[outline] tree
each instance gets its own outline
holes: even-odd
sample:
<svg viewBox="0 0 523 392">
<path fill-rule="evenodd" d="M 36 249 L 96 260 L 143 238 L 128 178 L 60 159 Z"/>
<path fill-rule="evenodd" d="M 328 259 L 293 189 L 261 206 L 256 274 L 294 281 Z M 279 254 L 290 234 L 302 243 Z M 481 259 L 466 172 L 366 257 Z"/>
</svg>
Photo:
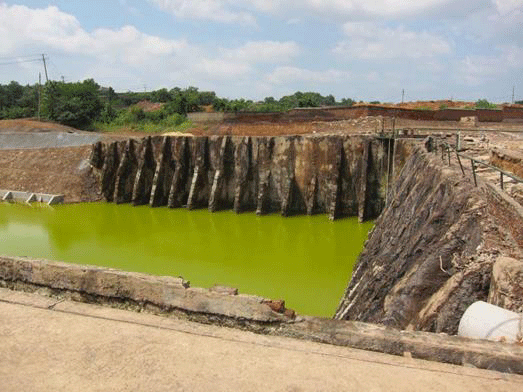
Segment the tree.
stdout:
<svg viewBox="0 0 523 392">
<path fill-rule="evenodd" d="M 489 102 L 487 99 L 480 99 L 475 103 L 475 107 L 479 109 L 496 109 L 497 107 L 498 106 L 494 104 Z"/>
<path fill-rule="evenodd" d="M 344 106 L 352 106 L 356 103 L 353 99 L 349 98 L 343 98 L 341 101 L 341 105 Z"/>
<path fill-rule="evenodd" d="M 171 94 L 169 92 L 166 88 L 162 88 L 162 89 L 154 91 L 151 94 L 151 98 L 152 102 L 159 102 L 164 103 L 169 102 L 172 98 Z"/>
<path fill-rule="evenodd" d="M 99 85 L 95 83 L 91 78 L 82 82 L 72 83 L 66 83 L 51 81 L 45 84 L 42 106 L 42 114 L 47 118 L 62 124 L 84 129 L 88 129 L 96 119 L 98 119 L 104 106 L 99 97 Z"/>
</svg>

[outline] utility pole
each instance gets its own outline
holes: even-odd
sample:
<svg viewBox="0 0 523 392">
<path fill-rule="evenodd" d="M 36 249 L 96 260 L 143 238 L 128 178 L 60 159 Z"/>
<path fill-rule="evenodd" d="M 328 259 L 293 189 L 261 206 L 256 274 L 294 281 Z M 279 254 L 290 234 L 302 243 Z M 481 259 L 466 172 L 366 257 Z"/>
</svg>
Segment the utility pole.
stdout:
<svg viewBox="0 0 523 392">
<path fill-rule="evenodd" d="M 49 82 L 48 74 L 46 64 L 45 54 L 42 54 L 43 63 L 46 77 L 46 81 Z"/>
<path fill-rule="evenodd" d="M 402 100 L 401 102 L 403 105 L 404 101 L 405 91 L 406 90 L 402 89 Z"/>
<path fill-rule="evenodd" d="M 38 93 L 38 121 L 40 121 L 40 117 L 41 99 L 41 72 L 39 72 L 39 76 Z"/>
<path fill-rule="evenodd" d="M 512 104 L 516 103 L 515 102 L 515 85 L 513 86 L 512 97 Z"/>
</svg>

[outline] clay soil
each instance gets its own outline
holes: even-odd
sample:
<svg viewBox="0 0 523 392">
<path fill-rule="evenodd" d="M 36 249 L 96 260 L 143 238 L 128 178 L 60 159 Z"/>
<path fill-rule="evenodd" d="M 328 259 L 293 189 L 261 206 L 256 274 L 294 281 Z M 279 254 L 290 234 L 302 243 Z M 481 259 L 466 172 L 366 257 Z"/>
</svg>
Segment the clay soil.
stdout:
<svg viewBox="0 0 523 392">
<path fill-rule="evenodd" d="M 52 132 L 50 131 L 59 132 L 83 132 L 74 128 L 62 125 L 56 123 L 39 121 L 36 119 L 17 119 L 15 120 L 0 120 L 0 132 L 8 132 L 12 133 L 27 132 Z"/>
<path fill-rule="evenodd" d="M 0 189 L 56 194 L 63 194 L 66 198 L 67 203 L 99 200 L 101 198 L 98 182 L 94 176 L 88 164 L 88 160 L 91 149 L 90 145 L 81 147 L 5 150 L 0 150 Z"/>
</svg>

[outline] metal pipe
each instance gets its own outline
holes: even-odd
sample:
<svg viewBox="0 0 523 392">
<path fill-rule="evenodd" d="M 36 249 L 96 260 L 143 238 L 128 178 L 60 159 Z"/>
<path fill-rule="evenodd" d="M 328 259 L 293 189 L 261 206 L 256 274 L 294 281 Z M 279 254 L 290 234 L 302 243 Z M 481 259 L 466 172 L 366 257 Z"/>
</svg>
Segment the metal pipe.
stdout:
<svg viewBox="0 0 523 392">
<path fill-rule="evenodd" d="M 520 183 L 523 183 L 523 179 L 515 175 L 497 167 L 477 159 L 467 156 L 463 154 L 460 154 L 463 158 L 468 159 L 477 163 L 483 165 L 499 172 L 506 176 L 507 176 Z"/>
<path fill-rule="evenodd" d="M 471 159 L 471 163 L 473 175 L 475 185 L 477 188 L 477 180 L 475 167 L 475 163 L 474 159 Z"/>
</svg>

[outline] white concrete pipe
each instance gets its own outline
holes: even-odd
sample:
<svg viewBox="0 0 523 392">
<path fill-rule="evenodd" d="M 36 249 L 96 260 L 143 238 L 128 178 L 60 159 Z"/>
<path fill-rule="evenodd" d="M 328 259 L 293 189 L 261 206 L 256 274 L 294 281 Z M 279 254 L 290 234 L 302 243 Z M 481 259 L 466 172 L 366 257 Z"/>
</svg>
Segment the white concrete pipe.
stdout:
<svg viewBox="0 0 523 392">
<path fill-rule="evenodd" d="M 523 314 L 519 314 L 488 303 L 481 301 L 477 301 L 468 307 L 461 319 L 458 329 L 458 335 L 464 337 L 512 342 L 521 340 L 523 333 Z"/>
</svg>

